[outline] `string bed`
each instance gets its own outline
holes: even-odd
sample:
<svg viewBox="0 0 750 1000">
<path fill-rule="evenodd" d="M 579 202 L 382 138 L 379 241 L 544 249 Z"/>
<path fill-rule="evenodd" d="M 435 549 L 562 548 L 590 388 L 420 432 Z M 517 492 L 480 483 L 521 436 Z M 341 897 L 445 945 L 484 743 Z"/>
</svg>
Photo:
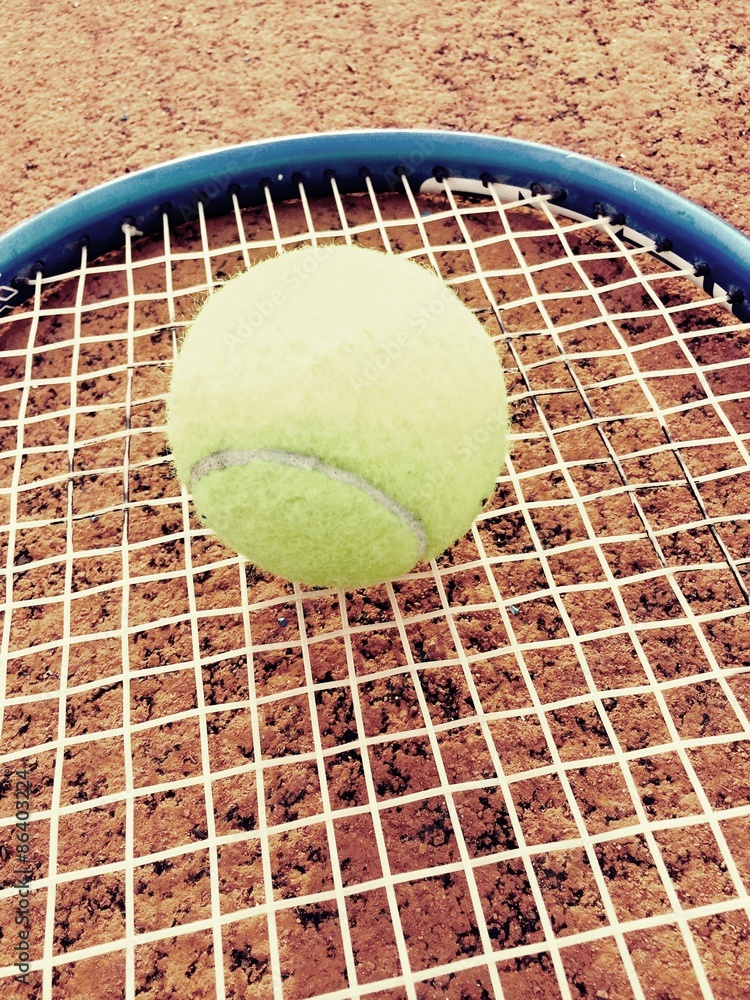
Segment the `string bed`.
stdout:
<svg viewBox="0 0 750 1000">
<path fill-rule="evenodd" d="M 2 668 L 2 977 L 17 976 L 17 780 L 29 781 L 29 997 L 337 998 L 732 997 L 750 976 L 750 597 L 750 330 L 726 309 L 726 295 L 698 289 L 692 267 L 612 220 L 562 214 L 545 195 L 446 179 L 413 192 L 404 176 L 400 192 L 343 195 L 332 178 L 330 198 L 275 202 L 210 219 L 201 206 L 180 226 L 165 213 L 158 239 L 123 226 L 123 249 L 66 274 L 34 281 L 34 297 L 0 322 L 0 537 L 3 593 Z M 300 243 L 358 242 L 428 263 L 481 319 L 505 366 L 511 403 L 511 455 L 492 496 L 466 538 L 401 580 L 352 594 L 310 589 L 269 577 L 223 547 L 202 527 L 172 471 L 165 431 L 165 395 L 180 337 L 203 299 L 236 271 Z M 435 489 L 450 490 L 451 469 L 435 469 Z"/>
</svg>

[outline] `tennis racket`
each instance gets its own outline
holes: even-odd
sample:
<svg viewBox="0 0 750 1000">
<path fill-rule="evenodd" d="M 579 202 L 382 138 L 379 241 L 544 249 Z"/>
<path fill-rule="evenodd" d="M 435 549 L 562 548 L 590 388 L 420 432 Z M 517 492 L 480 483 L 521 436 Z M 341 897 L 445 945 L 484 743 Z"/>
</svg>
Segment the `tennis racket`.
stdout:
<svg viewBox="0 0 750 1000">
<path fill-rule="evenodd" d="M 257 142 L 183 159 L 106 184 L 51 209 L 0 237 L 0 537 L 2 576 L 1 676 L 0 963 L 5 994 L 43 998 L 102 997 L 428 1000 L 432 998 L 724 998 L 740 996 L 750 977 L 750 241 L 728 225 L 663 188 L 605 164 L 543 146 L 485 136 L 431 131 L 360 131 Z M 387 585 L 349 593 L 307 588 L 269 576 L 220 545 L 201 524 L 170 466 L 164 408 L 171 364 L 196 306 L 234 272 L 302 243 L 357 242 L 429 264 L 482 321 L 506 370 L 512 417 L 511 453 L 493 495 L 467 535 L 441 556 Z"/>
</svg>

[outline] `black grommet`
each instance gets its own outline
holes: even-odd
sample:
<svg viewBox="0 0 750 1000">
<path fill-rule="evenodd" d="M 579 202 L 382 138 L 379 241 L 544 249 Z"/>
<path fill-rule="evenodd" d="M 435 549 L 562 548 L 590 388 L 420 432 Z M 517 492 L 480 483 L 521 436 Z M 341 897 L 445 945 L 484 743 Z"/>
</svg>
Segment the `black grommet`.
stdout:
<svg viewBox="0 0 750 1000">
<path fill-rule="evenodd" d="M 701 261 L 696 263 L 694 267 L 694 273 L 696 277 L 704 277 L 709 275 L 711 270 L 709 265 L 705 262 Z"/>
<path fill-rule="evenodd" d="M 449 172 L 444 166 L 440 165 L 436 165 L 432 170 L 433 176 L 437 181 L 442 182 L 447 178 Z"/>
</svg>

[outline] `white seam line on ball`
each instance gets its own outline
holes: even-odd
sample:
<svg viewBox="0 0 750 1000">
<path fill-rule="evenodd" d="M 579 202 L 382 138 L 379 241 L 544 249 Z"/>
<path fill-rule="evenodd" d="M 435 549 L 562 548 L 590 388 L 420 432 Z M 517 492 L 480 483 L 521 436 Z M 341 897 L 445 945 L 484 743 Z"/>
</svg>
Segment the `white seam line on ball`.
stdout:
<svg viewBox="0 0 750 1000">
<path fill-rule="evenodd" d="M 420 559 L 427 552 L 427 533 L 421 521 L 387 494 L 356 474 L 327 464 L 316 457 L 278 450 L 266 449 L 247 450 L 225 449 L 202 458 L 192 466 L 190 477 L 191 491 L 201 478 L 210 472 L 246 465 L 251 462 L 267 462 L 324 474 L 329 478 L 353 487 L 368 496 L 396 518 L 413 533 L 418 545 Z"/>
</svg>

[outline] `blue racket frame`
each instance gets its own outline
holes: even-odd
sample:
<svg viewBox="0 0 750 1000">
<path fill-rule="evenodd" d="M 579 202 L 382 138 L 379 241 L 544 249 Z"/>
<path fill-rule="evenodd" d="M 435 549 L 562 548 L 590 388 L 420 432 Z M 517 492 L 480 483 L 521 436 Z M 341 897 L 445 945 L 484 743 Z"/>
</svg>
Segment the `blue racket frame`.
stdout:
<svg viewBox="0 0 750 1000">
<path fill-rule="evenodd" d="M 0 237 L 0 284 L 9 289 L 2 306 L 3 313 L 23 302 L 30 293 L 29 280 L 40 270 L 47 277 L 77 268 L 82 240 L 88 243 L 90 260 L 124 245 L 123 223 L 128 222 L 145 235 L 161 230 L 164 210 L 175 224 L 196 219 L 199 201 L 211 216 L 232 210 L 234 193 L 243 207 L 264 202 L 267 184 L 275 201 L 299 197 L 299 180 L 303 180 L 308 196 L 329 195 L 331 174 L 342 192 L 364 191 L 366 174 L 377 192 L 402 190 L 402 175 L 416 188 L 429 179 L 442 176 L 494 182 L 551 195 L 553 203 L 586 217 L 608 216 L 616 226 L 628 227 L 692 265 L 709 295 L 716 284 L 727 293 L 729 306 L 741 321 L 750 321 L 750 240 L 725 221 L 665 188 L 622 169 L 588 157 L 521 140 L 451 131 L 415 130 L 353 130 L 256 141 L 193 155 L 127 175 L 79 194 L 18 225 Z"/>
</svg>

